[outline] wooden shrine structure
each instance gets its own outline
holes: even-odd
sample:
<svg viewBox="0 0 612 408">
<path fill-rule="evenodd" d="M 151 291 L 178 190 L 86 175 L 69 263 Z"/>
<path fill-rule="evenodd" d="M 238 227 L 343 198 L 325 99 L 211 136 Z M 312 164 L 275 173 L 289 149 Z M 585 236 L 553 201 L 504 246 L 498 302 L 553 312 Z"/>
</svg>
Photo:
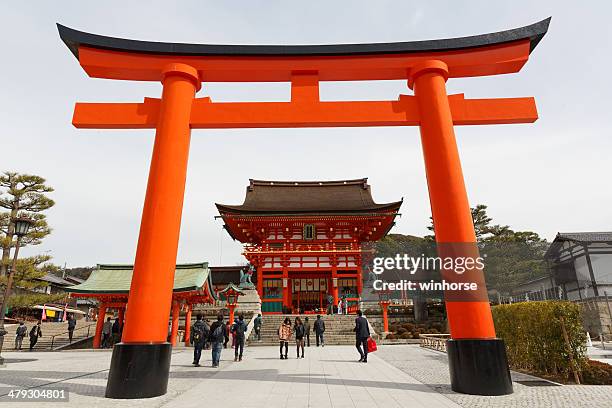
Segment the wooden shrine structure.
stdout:
<svg viewBox="0 0 612 408">
<path fill-rule="evenodd" d="M 365 179 L 330 181 L 272 181 L 250 180 L 243 205 L 216 204 L 230 236 L 245 244 L 244 255 L 256 271 L 257 290 L 261 299 L 263 313 L 324 313 L 328 306 L 328 298 L 333 299 L 333 305 L 337 308 L 339 299 L 344 299 L 349 311 L 355 312 L 363 288 L 361 243 L 376 241 L 385 236 L 393 225 L 402 201 L 385 204 L 376 204 L 371 196 L 370 186 Z"/>
<path fill-rule="evenodd" d="M 77 285 L 65 288 L 72 298 L 92 298 L 98 300 L 98 317 L 93 345 L 94 349 L 100 347 L 102 328 L 107 310 L 116 310 L 120 325 L 123 329 L 125 321 L 125 314 L 133 271 L 133 265 L 119 265 L 99 264 L 86 281 Z M 212 289 L 211 276 L 207 262 L 201 263 L 176 265 L 170 317 L 171 326 L 169 335 L 171 344 L 176 345 L 179 315 L 181 308 L 185 313 L 185 341 L 187 346 L 190 332 L 191 316 L 193 305 L 208 303 L 213 303 L 216 295 Z M 152 308 L 158 307 L 153 304 Z"/>
</svg>

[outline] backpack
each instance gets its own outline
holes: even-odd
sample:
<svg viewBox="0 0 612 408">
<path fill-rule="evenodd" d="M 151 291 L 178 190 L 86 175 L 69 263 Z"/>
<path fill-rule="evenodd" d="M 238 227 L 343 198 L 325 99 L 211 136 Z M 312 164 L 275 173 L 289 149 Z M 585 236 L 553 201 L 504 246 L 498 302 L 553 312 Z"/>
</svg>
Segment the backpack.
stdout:
<svg viewBox="0 0 612 408">
<path fill-rule="evenodd" d="M 223 333 L 223 323 L 220 324 L 219 323 L 212 333 L 211 337 L 212 337 L 213 340 L 218 341 L 222 341 L 224 336 Z"/>
<path fill-rule="evenodd" d="M 246 329 L 246 325 L 243 321 L 239 321 L 232 326 L 232 331 L 236 336 L 240 338 L 244 337 Z"/>
<path fill-rule="evenodd" d="M 25 326 L 20 326 L 18 327 L 16 332 L 17 336 L 21 337 L 25 337 L 27 331 L 27 327 L 24 325 Z"/>
<path fill-rule="evenodd" d="M 192 341 L 194 344 L 199 343 L 200 343 L 203 337 L 203 331 L 201 326 L 197 325 L 193 327 L 192 334 Z"/>
</svg>

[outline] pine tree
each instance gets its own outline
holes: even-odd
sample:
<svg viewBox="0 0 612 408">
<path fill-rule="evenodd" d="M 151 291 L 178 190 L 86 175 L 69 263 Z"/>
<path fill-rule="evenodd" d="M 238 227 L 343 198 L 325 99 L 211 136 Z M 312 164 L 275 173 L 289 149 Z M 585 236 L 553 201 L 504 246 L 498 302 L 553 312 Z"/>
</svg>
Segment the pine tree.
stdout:
<svg viewBox="0 0 612 408">
<path fill-rule="evenodd" d="M 46 294 L 41 290 L 49 284 L 41 279 L 47 274 L 58 274 L 59 267 L 50 263 L 51 256 L 45 255 L 35 256 L 18 259 L 16 267 L 13 277 L 13 285 L 14 289 L 13 293 L 9 299 L 8 307 L 12 309 L 29 307 L 34 305 L 55 302 L 64 299 L 67 295 L 66 293 L 54 294 Z M 0 278 L 0 289 L 3 293 L 6 283 L 6 275 Z"/>
<path fill-rule="evenodd" d="M 28 234 L 21 239 L 21 246 L 40 244 L 43 238 L 48 235 L 51 231 L 46 221 L 44 211 L 52 207 L 56 203 L 45 194 L 55 191 L 45 184 L 46 180 L 40 176 L 10 172 L 4 172 L 0 177 L 0 246 L 2 250 L 2 256 L 0 262 L 0 276 L 5 276 L 10 263 L 11 251 L 15 244 L 13 239 L 14 229 L 14 220 L 20 215 L 28 215 L 34 222 Z"/>
</svg>

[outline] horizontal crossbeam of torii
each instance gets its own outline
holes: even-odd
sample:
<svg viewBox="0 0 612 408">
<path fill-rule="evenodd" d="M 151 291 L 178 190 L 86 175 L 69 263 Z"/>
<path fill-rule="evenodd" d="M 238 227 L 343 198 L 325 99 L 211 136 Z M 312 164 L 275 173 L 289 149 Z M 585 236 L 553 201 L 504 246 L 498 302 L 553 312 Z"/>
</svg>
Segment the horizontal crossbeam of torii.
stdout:
<svg viewBox="0 0 612 408">
<path fill-rule="evenodd" d="M 237 128 L 282 128 L 307 127 L 407 126 L 418 126 L 420 121 L 418 105 L 415 96 L 401 95 L 398 101 L 321 102 L 317 99 L 312 100 L 295 98 L 290 102 L 216 103 L 207 98 L 195 98 L 191 107 L 190 124 L 192 129 Z M 76 103 L 73 124 L 78 128 L 121 129 L 155 129 L 159 119 L 161 100 L 156 98 L 145 98 L 143 103 Z M 464 99 L 463 93 L 448 97 L 454 125 L 465 125 L 528 123 L 534 122 L 538 118 L 534 98 Z"/>
<path fill-rule="evenodd" d="M 156 128 L 156 134 L 128 302 L 123 341 L 114 347 L 106 395 L 115 398 L 137 398 L 157 396 L 166 392 L 172 350 L 166 339 L 177 253 L 191 133 L 192 128 L 332 127 L 377 126 L 419 126 L 436 239 L 439 255 L 478 257 L 478 250 L 453 125 L 529 123 L 538 119 L 534 98 L 465 99 L 462 94 L 447 96 L 446 81 L 450 78 L 472 77 L 513 73 L 520 71 L 548 29 L 550 18 L 525 27 L 495 33 L 452 39 L 372 44 L 308 45 L 225 45 L 185 44 L 139 41 L 94 35 L 58 25 L 61 38 L 90 77 L 121 80 L 162 81 L 163 87 L 161 99 L 146 98 L 143 103 L 77 103 L 72 123 L 79 128 L 131 129 Z M 444 293 L 451 338 L 448 349 L 452 389 L 469 394 L 500 395 L 512 393 L 512 385 L 503 341 L 496 337 L 482 269 L 474 268 L 461 275 L 479 283 L 479 292 L 468 299 L 457 299 L 451 292 Z M 291 102 L 251 102 L 219 103 L 195 96 L 202 84 L 213 82 L 291 82 Z M 398 80 L 405 79 L 415 95 L 400 95 L 396 101 L 320 101 L 319 82 L 327 81 Z M 460 279 L 458 274 L 443 270 L 449 280 Z"/>
</svg>

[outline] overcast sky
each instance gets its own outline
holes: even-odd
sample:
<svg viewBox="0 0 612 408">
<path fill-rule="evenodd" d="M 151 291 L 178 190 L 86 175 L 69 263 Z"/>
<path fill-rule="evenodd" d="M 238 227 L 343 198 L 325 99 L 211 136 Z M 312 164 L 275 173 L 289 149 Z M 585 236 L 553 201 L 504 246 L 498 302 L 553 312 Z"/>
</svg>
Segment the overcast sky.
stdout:
<svg viewBox="0 0 612 408">
<path fill-rule="evenodd" d="M 609 2 L 515 1 L 298 1 L 119 1 L 90 2 L 78 1 L 25 1 L 5 3 L 0 11 L 2 48 L 0 107 L 0 169 L 31 173 L 45 177 L 56 190 L 51 196 L 57 203 L 47 214 L 53 233 L 39 246 L 24 250 L 26 254 L 49 251 L 56 263 L 71 266 L 133 262 L 154 136 L 154 130 L 76 130 L 70 123 L 75 101 L 140 101 L 145 97 L 160 97 L 161 84 L 89 79 L 57 35 L 55 22 L 97 34 L 154 41 L 231 44 L 313 44 L 387 42 L 443 38 L 484 33 L 519 27 L 553 16 L 551 28 L 520 74 L 449 80 L 448 93 L 465 93 L 467 97 L 536 97 L 540 118 L 535 124 L 456 127 L 456 131 L 471 205 L 486 204 L 495 222 L 523 230 L 532 230 L 551 240 L 557 232 L 612 230 L 610 99 L 611 34 Z M 241 246 L 223 232 L 213 203 L 241 204 L 249 178 L 292 180 L 324 180 L 368 177 L 377 203 L 405 199 L 394 233 L 425 235 L 430 213 L 418 127 L 380 128 L 216 130 L 193 130 L 178 262 L 209 261 L 212 265 L 242 263 Z M 373 100 L 396 99 L 400 93 L 411 93 L 403 80 L 354 83 L 321 83 L 322 100 Z M 289 84 L 205 84 L 197 96 L 211 96 L 214 101 L 289 101 Z"/>
</svg>

